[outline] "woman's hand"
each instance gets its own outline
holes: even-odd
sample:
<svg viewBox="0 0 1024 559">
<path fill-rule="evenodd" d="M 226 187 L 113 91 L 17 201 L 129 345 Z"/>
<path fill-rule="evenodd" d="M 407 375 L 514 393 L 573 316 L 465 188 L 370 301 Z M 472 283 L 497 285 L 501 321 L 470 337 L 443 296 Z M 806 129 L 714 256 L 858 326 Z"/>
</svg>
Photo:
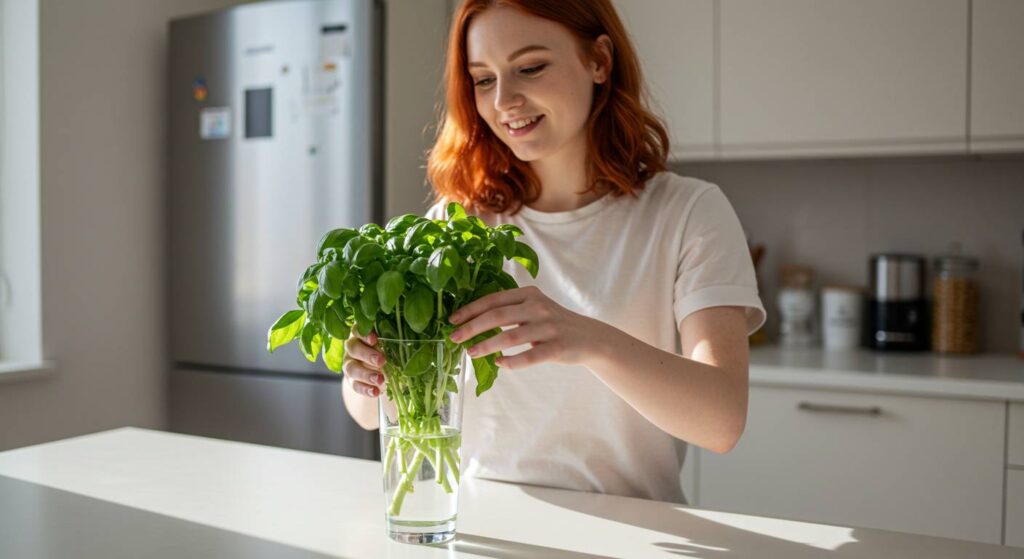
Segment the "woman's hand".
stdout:
<svg viewBox="0 0 1024 559">
<path fill-rule="evenodd" d="M 517 369 L 545 362 L 555 362 L 565 364 L 582 364 L 599 353 L 607 343 L 609 326 L 599 321 L 570 311 L 549 298 L 537 287 L 532 286 L 498 292 L 483 297 L 459 309 L 450 316 L 451 323 L 462 325 L 450 335 L 453 342 L 462 342 L 496 327 L 517 326 L 476 344 L 467 350 L 472 357 L 479 357 L 527 343 L 533 348 L 515 355 L 499 357 L 496 364 L 507 369 Z"/>
<path fill-rule="evenodd" d="M 386 379 L 381 371 L 385 361 L 384 355 L 373 348 L 377 341 L 376 333 L 372 332 L 364 338 L 353 328 L 350 336 L 345 343 L 345 356 L 343 361 L 342 370 L 344 374 L 351 382 L 354 391 L 358 394 L 373 398 L 378 397 Z"/>
</svg>

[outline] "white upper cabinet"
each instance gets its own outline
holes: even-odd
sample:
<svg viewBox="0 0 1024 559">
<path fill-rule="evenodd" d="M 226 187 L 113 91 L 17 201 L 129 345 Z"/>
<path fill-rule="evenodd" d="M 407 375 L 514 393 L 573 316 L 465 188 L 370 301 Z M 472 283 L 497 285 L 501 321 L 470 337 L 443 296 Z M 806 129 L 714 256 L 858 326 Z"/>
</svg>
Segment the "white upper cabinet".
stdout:
<svg viewBox="0 0 1024 559">
<path fill-rule="evenodd" d="M 653 99 L 655 112 L 667 121 L 673 159 L 709 158 L 714 152 L 714 0 L 613 0 L 615 5 L 637 50 L 645 80 Z"/>
<path fill-rule="evenodd" d="M 975 152 L 1024 151 L 1024 0 L 974 0 L 972 18 L 970 138 L 971 150 Z"/>
<path fill-rule="evenodd" d="M 723 157 L 759 157 L 841 155 L 884 155 L 904 153 L 966 153 L 968 0 L 720 0 L 720 120 L 721 148 Z"/>
</svg>

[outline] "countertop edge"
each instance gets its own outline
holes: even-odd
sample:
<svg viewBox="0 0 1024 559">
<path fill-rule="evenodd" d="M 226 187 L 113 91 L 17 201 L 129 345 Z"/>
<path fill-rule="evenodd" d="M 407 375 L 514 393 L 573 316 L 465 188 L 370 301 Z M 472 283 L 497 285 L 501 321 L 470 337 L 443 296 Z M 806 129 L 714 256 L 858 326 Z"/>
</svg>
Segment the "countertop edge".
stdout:
<svg viewBox="0 0 1024 559">
<path fill-rule="evenodd" d="M 882 392 L 902 395 L 1019 402 L 1024 401 L 1024 383 L 977 379 L 956 379 L 933 377 L 919 377 L 888 373 L 874 373 L 826 370 L 758 364 L 750 364 L 750 385 L 755 386 L 784 386 L 802 388 L 837 389 L 853 391 Z"/>
</svg>

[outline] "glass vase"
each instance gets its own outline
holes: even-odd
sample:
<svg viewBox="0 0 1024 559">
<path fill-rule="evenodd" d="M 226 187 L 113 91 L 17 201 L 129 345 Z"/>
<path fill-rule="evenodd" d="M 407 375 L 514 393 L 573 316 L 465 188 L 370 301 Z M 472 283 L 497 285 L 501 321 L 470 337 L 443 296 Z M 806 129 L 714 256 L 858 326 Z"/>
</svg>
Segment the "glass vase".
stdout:
<svg viewBox="0 0 1024 559">
<path fill-rule="evenodd" d="M 455 537 L 461 460 L 461 434 L 463 391 L 472 363 L 464 348 L 448 340 L 406 340 L 379 338 L 377 348 L 387 357 L 383 370 L 387 382 L 379 399 L 380 434 L 387 531 L 390 538 L 403 543 L 436 544 L 448 542 Z"/>
</svg>

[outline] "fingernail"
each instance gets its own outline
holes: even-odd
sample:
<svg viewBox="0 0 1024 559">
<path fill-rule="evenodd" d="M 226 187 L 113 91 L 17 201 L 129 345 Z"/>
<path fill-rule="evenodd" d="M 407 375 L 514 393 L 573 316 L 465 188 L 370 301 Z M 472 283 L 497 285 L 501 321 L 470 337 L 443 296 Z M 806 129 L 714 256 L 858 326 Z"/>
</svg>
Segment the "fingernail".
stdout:
<svg viewBox="0 0 1024 559">
<path fill-rule="evenodd" d="M 374 364 L 378 365 L 382 365 L 384 361 L 384 360 L 383 356 L 377 354 L 373 356 L 373 360 Z"/>
<path fill-rule="evenodd" d="M 461 331 L 456 331 L 451 334 L 450 339 L 455 342 L 458 342 L 462 340 L 463 335 Z"/>
<path fill-rule="evenodd" d="M 451 314 L 449 318 L 449 319 L 451 323 L 456 324 L 458 323 L 461 316 L 458 312 Z"/>
<path fill-rule="evenodd" d="M 480 350 L 475 346 L 468 349 L 467 352 L 470 356 L 477 356 Z"/>
<path fill-rule="evenodd" d="M 367 391 L 370 396 L 376 396 L 377 394 L 377 389 L 375 388 L 371 388 Z"/>
<path fill-rule="evenodd" d="M 381 384 L 382 380 L 383 380 L 382 375 L 376 373 L 371 376 L 371 380 L 376 384 Z"/>
</svg>

